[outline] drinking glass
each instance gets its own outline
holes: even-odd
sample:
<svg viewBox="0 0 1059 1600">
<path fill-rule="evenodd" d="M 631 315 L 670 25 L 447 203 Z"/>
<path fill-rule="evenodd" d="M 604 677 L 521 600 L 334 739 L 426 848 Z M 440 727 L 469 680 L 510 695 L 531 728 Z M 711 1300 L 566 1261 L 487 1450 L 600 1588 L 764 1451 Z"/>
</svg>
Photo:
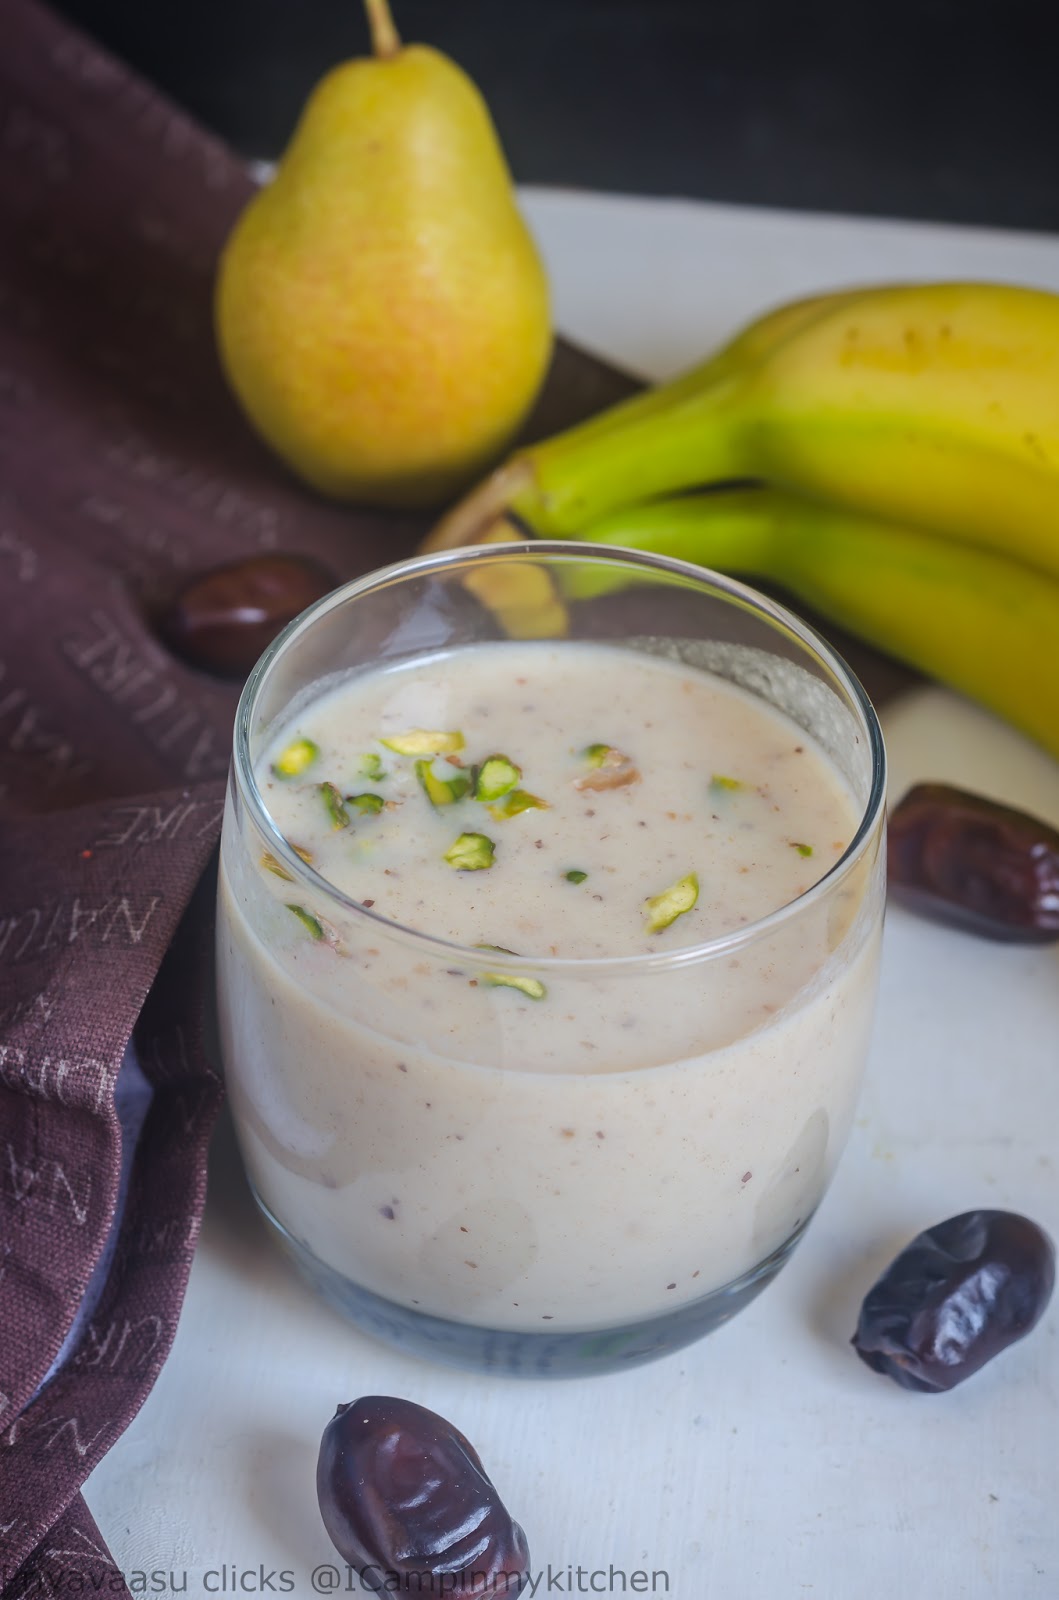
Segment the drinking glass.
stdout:
<svg viewBox="0 0 1059 1600">
<path fill-rule="evenodd" d="M 584 1375 L 629 1366 L 685 1346 L 743 1308 L 780 1270 L 811 1220 L 848 1136 L 871 1029 L 884 899 L 884 750 L 876 716 L 856 678 L 815 631 L 778 603 L 729 578 L 673 560 L 606 547 L 537 542 L 474 548 L 401 563 L 347 584 L 308 609 L 272 644 L 248 679 L 239 707 L 221 850 L 218 929 L 218 996 L 224 1066 L 237 1134 L 254 1197 L 275 1238 L 321 1294 L 362 1329 L 423 1358 L 510 1374 Z M 323 880 L 274 825 L 255 771 L 263 748 L 317 693 L 340 678 L 505 638 L 551 640 L 559 636 L 662 657 L 727 680 L 781 712 L 812 739 L 856 800 L 859 826 L 840 860 L 799 898 L 755 922 L 695 946 L 609 959 L 510 958 L 518 974 L 547 986 L 547 1005 L 512 1005 L 510 990 L 487 984 L 498 957 L 389 922 Z M 290 907 L 308 913 L 327 936 L 310 940 Z"/>
</svg>

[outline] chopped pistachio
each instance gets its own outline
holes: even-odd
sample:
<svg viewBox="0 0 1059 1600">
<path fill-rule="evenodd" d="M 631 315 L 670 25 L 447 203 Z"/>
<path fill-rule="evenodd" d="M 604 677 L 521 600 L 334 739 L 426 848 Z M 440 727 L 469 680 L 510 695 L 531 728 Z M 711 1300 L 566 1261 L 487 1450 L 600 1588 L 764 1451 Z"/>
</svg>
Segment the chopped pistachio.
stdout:
<svg viewBox="0 0 1059 1600">
<path fill-rule="evenodd" d="M 319 920 L 303 907 L 297 904 L 288 903 L 287 908 L 302 924 L 314 940 L 323 940 L 325 936 L 323 927 Z"/>
<path fill-rule="evenodd" d="M 449 780 L 436 776 L 431 759 L 422 759 L 415 762 L 415 773 L 420 784 L 433 806 L 438 807 L 454 803 L 466 794 L 470 786 L 470 780 L 466 775 L 458 774 Z"/>
<path fill-rule="evenodd" d="M 482 974 L 482 979 L 489 987 L 510 987 L 518 990 L 534 1000 L 544 999 L 547 991 L 544 984 L 538 979 L 527 976 L 490 972 Z M 515 956 L 517 953 L 504 947 L 483 943 L 476 945 L 477 949 Z"/>
<path fill-rule="evenodd" d="M 669 926 L 680 916 L 692 910 L 697 902 L 699 891 L 698 879 L 696 873 L 690 873 L 656 896 L 648 899 L 645 904 L 647 915 L 646 931 L 651 933 L 661 931 Z"/>
<path fill-rule="evenodd" d="M 360 759 L 358 770 L 358 775 L 370 781 L 379 782 L 384 781 L 387 775 L 380 756 L 374 752 L 363 755 Z"/>
<path fill-rule="evenodd" d="M 544 999 L 547 993 L 545 985 L 538 979 L 528 976 L 490 972 L 482 975 L 483 981 L 490 987 L 505 987 L 517 990 L 536 1001 Z"/>
<path fill-rule="evenodd" d="M 306 848 L 292 843 L 291 847 L 296 855 L 297 854 L 302 861 L 309 865 L 313 865 L 313 860 L 312 853 Z"/>
<path fill-rule="evenodd" d="M 474 792 L 474 799 L 485 802 L 498 801 L 514 789 L 522 776 L 521 769 L 503 754 L 495 754 L 488 757 L 481 765 L 476 777 Z"/>
<path fill-rule="evenodd" d="M 346 804 L 354 808 L 358 813 L 366 815 L 376 815 L 382 811 L 386 803 L 381 795 L 370 792 L 347 795 L 345 799 Z"/>
<path fill-rule="evenodd" d="M 813 847 L 805 843 L 791 841 L 791 847 L 797 851 L 799 855 L 805 858 L 810 858 L 813 854 Z"/>
<path fill-rule="evenodd" d="M 458 731 L 437 731 L 414 729 L 401 734 L 379 739 L 381 744 L 398 754 L 408 756 L 425 756 L 458 752 L 464 748 L 464 735 Z"/>
<path fill-rule="evenodd" d="M 579 884 L 583 882 L 587 879 L 588 875 L 584 870 L 578 869 L 572 869 L 565 872 L 563 875 L 566 881 L 575 884 Z"/>
<path fill-rule="evenodd" d="M 457 870 L 466 871 L 481 870 L 489 868 L 494 864 L 495 846 L 485 835 L 478 833 L 461 833 L 445 853 L 443 859 Z"/>
<path fill-rule="evenodd" d="M 744 782 L 729 776 L 714 774 L 711 779 L 710 790 L 716 794 L 746 791 L 751 787 Z"/>
<path fill-rule="evenodd" d="M 293 877 L 272 853 L 266 850 L 261 857 L 261 865 L 278 877 L 289 882 L 294 881 Z"/>
<path fill-rule="evenodd" d="M 605 743 L 593 743 L 586 747 L 581 753 L 587 765 L 593 768 L 601 767 L 612 752 L 612 747 Z"/>
<path fill-rule="evenodd" d="M 272 765 L 273 774 L 281 779 L 288 780 L 302 775 L 319 756 L 319 747 L 309 738 L 299 738 L 287 745 Z"/>
<path fill-rule="evenodd" d="M 332 827 L 336 829 L 349 827 L 351 820 L 340 792 L 333 783 L 324 781 L 318 785 L 318 789 L 332 823 Z"/>
<path fill-rule="evenodd" d="M 500 803 L 488 806 L 490 815 L 496 820 L 502 821 L 520 814 L 529 809 L 549 809 L 549 803 L 521 789 L 511 791 Z"/>
</svg>

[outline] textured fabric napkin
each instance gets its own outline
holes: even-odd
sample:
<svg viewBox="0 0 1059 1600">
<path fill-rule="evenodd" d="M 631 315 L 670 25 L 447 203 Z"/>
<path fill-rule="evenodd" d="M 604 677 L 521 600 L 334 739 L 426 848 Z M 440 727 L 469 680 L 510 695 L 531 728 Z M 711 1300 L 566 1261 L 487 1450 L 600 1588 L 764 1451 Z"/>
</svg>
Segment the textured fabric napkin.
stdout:
<svg viewBox="0 0 1059 1600">
<path fill-rule="evenodd" d="M 242 164 L 143 83 L 31 0 L 0 0 L 0 944 L 0 1584 L 6 1597 L 125 1589 L 78 1490 L 142 1403 L 171 1345 L 204 1203 L 206 1148 L 221 1089 L 201 1047 L 200 1002 L 209 973 L 212 856 L 218 832 L 237 688 L 186 668 L 157 641 L 148 621 L 157 600 L 188 574 L 247 554 L 282 549 L 318 557 L 342 580 L 412 551 L 422 520 L 335 508 L 302 491 L 253 439 L 228 397 L 216 364 L 209 316 L 217 248 L 252 186 Z M 532 431 L 549 432 L 630 391 L 631 381 L 562 345 Z M 150 1089 L 135 1151 L 124 1150 L 114 1086 L 130 1045 Z M 92 1306 L 77 1319 L 92 1279 Z"/>
</svg>

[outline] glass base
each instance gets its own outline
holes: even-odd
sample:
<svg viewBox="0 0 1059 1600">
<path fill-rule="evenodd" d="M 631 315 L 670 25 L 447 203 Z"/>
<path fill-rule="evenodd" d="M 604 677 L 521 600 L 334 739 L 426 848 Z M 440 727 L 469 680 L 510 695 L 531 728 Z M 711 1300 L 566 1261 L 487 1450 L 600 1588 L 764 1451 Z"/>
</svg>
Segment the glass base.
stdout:
<svg viewBox="0 0 1059 1600">
<path fill-rule="evenodd" d="M 609 1329 L 550 1333 L 490 1328 L 451 1321 L 392 1302 L 354 1283 L 326 1265 L 287 1232 L 256 1195 L 259 1207 L 279 1245 L 304 1278 L 328 1304 L 364 1332 L 412 1356 L 463 1369 L 512 1377 L 585 1377 L 619 1371 L 665 1356 L 712 1332 L 746 1306 L 771 1282 L 796 1246 L 810 1219 L 804 1219 L 786 1241 L 745 1275 L 676 1310 L 641 1321 Z"/>
</svg>

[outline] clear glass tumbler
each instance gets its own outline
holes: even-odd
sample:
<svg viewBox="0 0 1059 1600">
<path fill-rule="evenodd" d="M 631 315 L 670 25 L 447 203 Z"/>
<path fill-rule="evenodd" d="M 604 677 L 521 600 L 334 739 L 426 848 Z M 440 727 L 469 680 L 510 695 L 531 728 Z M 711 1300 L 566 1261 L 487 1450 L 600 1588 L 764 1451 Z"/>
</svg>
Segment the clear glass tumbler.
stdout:
<svg viewBox="0 0 1059 1600">
<path fill-rule="evenodd" d="M 221 852 L 218 930 L 218 991 L 223 1057 L 236 1129 L 253 1192 L 273 1234 L 323 1296 L 365 1330 L 424 1358 L 510 1374 L 589 1375 L 664 1355 L 706 1333 L 750 1301 L 782 1267 L 823 1196 L 849 1132 L 872 1023 L 884 897 L 884 751 L 877 719 L 860 685 L 832 649 L 787 609 L 731 579 L 675 561 L 601 547 L 536 543 L 485 547 L 406 562 L 344 586 L 292 622 L 255 667 L 240 701 Z M 607 960 L 516 959 L 522 975 L 547 983 L 548 1006 L 519 1005 L 487 983 L 441 1043 L 435 1021 L 456 979 L 486 978 L 497 957 L 394 925 L 331 887 L 301 858 L 271 820 L 254 772 L 261 749 L 324 680 L 498 639 L 563 636 L 657 654 L 729 680 L 783 712 L 816 740 L 856 798 L 860 825 L 842 857 L 808 892 L 755 923 L 696 947 Z M 327 939 L 309 940 L 286 908 L 296 902 L 328 929 Z M 595 1047 L 587 1070 L 577 1021 L 590 1016 Z M 649 1029 L 622 1026 L 629 1013 L 652 1020 Z"/>
</svg>

